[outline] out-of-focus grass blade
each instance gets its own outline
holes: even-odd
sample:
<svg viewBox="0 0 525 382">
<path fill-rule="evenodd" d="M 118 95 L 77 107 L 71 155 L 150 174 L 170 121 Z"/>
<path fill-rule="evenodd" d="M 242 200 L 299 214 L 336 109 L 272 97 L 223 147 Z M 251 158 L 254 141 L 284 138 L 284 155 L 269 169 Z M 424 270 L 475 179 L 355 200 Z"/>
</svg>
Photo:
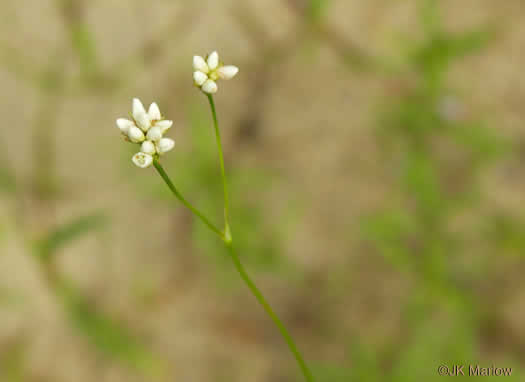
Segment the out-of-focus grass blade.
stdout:
<svg viewBox="0 0 525 382">
<path fill-rule="evenodd" d="M 514 217 L 498 214 L 490 219 L 487 233 L 492 240 L 490 241 L 496 244 L 498 254 L 507 254 L 521 256 L 525 253 L 525 224 L 523 220 Z"/>
<path fill-rule="evenodd" d="M 332 365 L 321 365 L 317 366 L 314 366 L 314 374 L 319 381 L 324 382 L 344 382 L 351 381 L 351 372 L 349 367 Z"/>
<path fill-rule="evenodd" d="M 428 35 L 433 36 L 440 32 L 441 24 L 441 13 L 440 13 L 437 0 L 422 0 L 421 9 L 421 19 L 424 27 Z"/>
<path fill-rule="evenodd" d="M 385 377 L 380 374 L 381 366 L 379 363 L 378 355 L 375 350 L 365 344 L 360 342 L 357 339 L 352 342 L 350 348 L 350 355 L 352 362 L 352 368 L 347 371 L 350 378 L 343 380 L 347 381 L 353 380 L 363 382 L 383 381 Z M 340 382 L 343 382 L 342 378 Z"/>
<path fill-rule="evenodd" d="M 329 4 L 330 4 L 330 0 L 310 0 L 309 5 L 309 14 L 310 18 L 314 21 L 320 21 L 323 17 Z"/>
<path fill-rule="evenodd" d="M 386 211 L 364 218 L 361 224 L 362 233 L 365 240 L 372 242 L 376 245 L 379 252 L 390 261 L 400 267 L 405 268 L 410 267 L 410 261 L 409 252 L 406 246 L 406 242 L 411 240 L 412 235 L 418 235 L 413 216 L 405 212 L 393 210 L 391 211 Z"/>
<path fill-rule="evenodd" d="M 4 167 L 0 167 L 0 192 L 12 193 L 15 192 L 16 188 L 16 183 L 14 177 L 10 171 L 6 168 Z"/>
<path fill-rule="evenodd" d="M 77 218 L 57 228 L 48 234 L 44 239 L 37 243 L 37 255 L 44 261 L 49 261 L 53 254 L 60 248 L 65 245 L 89 232 L 102 228 L 108 221 L 106 214 L 99 212 L 93 214 Z"/>
<path fill-rule="evenodd" d="M 77 23 L 73 25 L 72 24 L 70 32 L 73 46 L 80 60 L 81 67 L 83 72 L 88 78 L 92 77 L 98 73 L 98 69 L 95 45 L 95 41 L 92 36 L 87 26 L 80 23 Z"/>
<path fill-rule="evenodd" d="M 459 57 L 477 52 L 486 47 L 489 42 L 494 38 L 495 34 L 492 28 L 485 27 L 471 31 L 465 33 L 452 39 L 451 42 L 451 50 L 456 57 Z"/>
<path fill-rule="evenodd" d="M 110 317 L 97 310 L 70 284 L 61 279 L 57 284 L 56 292 L 61 299 L 71 321 L 75 328 L 85 335 L 91 343 L 102 353 L 109 357 L 122 361 L 136 369 L 150 376 L 155 376 L 163 373 L 163 365 L 152 356 L 149 352 L 136 338 L 127 328 Z"/>
<path fill-rule="evenodd" d="M 2 69 L 6 70 L 17 78 L 30 84 L 37 83 L 40 73 L 37 66 L 33 63 L 29 57 L 3 42 L 0 42 L 0 60 Z"/>
<path fill-rule="evenodd" d="M 86 11 L 84 3 L 74 0 L 61 0 L 59 3 L 63 18 L 67 26 L 72 46 L 80 61 L 81 69 L 84 75 L 89 76 L 98 72 L 97 63 L 96 46 L 96 42 L 91 33 L 88 26 L 84 21 Z"/>
<path fill-rule="evenodd" d="M 0 192 L 10 193 L 14 193 L 17 187 L 16 180 L 14 175 L 14 171 L 10 165 L 8 158 L 5 153 L 0 154 Z M 1 144 L 6 142 L 0 142 Z"/>
<path fill-rule="evenodd" d="M 511 142 L 503 136 L 499 134 L 497 130 L 488 127 L 481 123 L 470 123 L 466 123 L 456 124 L 450 127 L 448 131 L 454 140 L 463 146 L 471 152 L 473 157 L 479 161 L 486 162 L 494 159 L 499 156 L 511 151 Z"/>
<path fill-rule="evenodd" d="M 443 73 L 454 59 L 463 57 L 478 52 L 490 42 L 494 35 L 493 29 L 488 28 L 480 28 L 463 34 L 458 36 L 441 33 L 434 36 L 424 44 L 417 49 L 414 56 L 414 61 L 424 72 L 433 73 Z"/>
<path fill-rule="evenodd" d="M 314 367 L 315 374 L 320 382 L 346 382 L 350 381 L 369 382 L 381 382 L 385 380 L 379 360 L 378 354 L 368 346 L 356 339 L 352 341 L 349 350 L 349 359 L 344 361 L 338 365 L 331 362 L 326 364 L 320 364 Z"/>
<path fill-rule="evenodd" d="M 15 307 L 20 304 L 23 303 L 24 296 L 10 289 L 0 286 L 0 308 L 8 308 Z"/>
<path fill-rule="evenodd" d="M 1 381 L 12 382 L 19 382 L 26 381 L 26 374 L 24 364 L 24 353 L 27 346 L 21 340 L 15 343 L 5 347 L 4 351 L 0 355 L 0 377 Z"/>
</svg>

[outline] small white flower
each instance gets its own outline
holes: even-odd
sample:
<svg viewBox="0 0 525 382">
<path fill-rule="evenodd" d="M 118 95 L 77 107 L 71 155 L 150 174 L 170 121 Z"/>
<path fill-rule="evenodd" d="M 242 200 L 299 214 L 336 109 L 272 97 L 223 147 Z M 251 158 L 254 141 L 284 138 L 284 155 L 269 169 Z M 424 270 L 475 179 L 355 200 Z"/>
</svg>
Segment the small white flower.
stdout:
<svg viewBox="0 0 525 382">
<path fill-rule="evenodd" d="M 132 111 L 133 117 L 134 117 L 140 113 L 144 113 L 146 112 L 144 107 L 141 101 L 137 98 L 133 98 L 132 103 Z"/>
<path fill-rule="evenodd" d="M 153 155 L 157 152 L 156 151 L 155 144 L 151 141 L 147 140 L 142 143 L 140 151 L 146 154 Z"/>
<path fill-rule="evenodd" d="M 162 137 L 162 131 L 160 127 L 158 126 L 154 126 L 148 131 L 147 136 L 148 140 L 155 141 L 155 142 L 160 140 Z"/>
<path fill-rule="evenodd" d="M 133 163 L 139 167 L 141 168 L 145 168 L 149 167 L 152 163 L 154 158 L 150 155 L 142 152 L 137 152 L 132 158 Z"/>
<path fill-rule="evenodd" d="M 155 126 L 160 128 L 163 135 L 172 125 L 174 123 L 170 120 L 163 120 L 156 123 Z"/>
<path fill-rule="evenodd" d="M 163 138 L 164 133 L 171 128 L 173 122 L 170 120 L 163 120 L 158 106 L 154 101 L 150 106 L 148 112 L 146 112 L 142 103 L 138 98 L 134 98 L 132 104 L 132 112 L 133 120 L 122 118 L 118 118 L 116 121 L 117 126 L 127 140 L 137 144 L 141 144 L 140 151 L 132 157 L 132 161 L 139 167 L 144 168 L 149 167 L 153 162 L 154 158 L 172 149 L 174 145 L 174 140 L 167 138 Z"/>
<path fill-rule="evenodd" d="M 208 80 L 202 85 L 202 89 L 205 93 L 212 94 L 216 93 L 218 89 L 216 82 L 212 80 Z"/>
<path fill-rule="evenodd" d="M 195 71 L 199 71 L 205 73 L 205 74 L 209 72 L 209 68 L 206 62 L 203 57 L 199 56 L 194 56 L 193 59 L 193 67 Z"/>
<path fill-rule="evenodd" d="M 116 123 L 121 132 L 126 136 L 128 136 L 129 130 L 131 127 L 135 126 L 134 122 L 124 118 L 120 118 L 118 119 L 117 119 Z"/>
<path fill-rule="evenodd" d="M 227 80 L 233 78 L 239 71 L 238 67 L 231 65 L 223 65 L 219 58 L 219 54 L 215 51 L 207 56 L 206 60 L 200 56 L 193 56 L 193 70 L 194 68 L 193 76 L 194 84 L 200 88 L 204 93 L 213 94 L 217 92 L 218 88 L 216 81 L 219 79 L 225 79 Z"/>
<path fill-rule="evenodd" d="M 208 76 L 203 72 L 199 71 L 195 71 L 193 74 L 194 81 L 197 86 L 202 86 L 206 81 L 208 78 Z"/>
<path fill-rule="evenodd" d="M 175 143 L 172 139 L 168 138 L 161 138 L 157 143 L 157 152 L 158 150 L 159 154 L 163 154 L 169 151 L 174 148 Z"/>
<path fill-rule="evenodd" d="M 147 132 L 150 127 L 150 120 L 148 115 L 145 110 L 143 105 L 139 99 L 134 97 L 133 101 L 132 114 L 135 121 L 138 127 L 145 132 Z"/>
<path fill-rule="evenodd" d="M 130 140 L 134 143 L 139 143 L 143 141 L 144 141 L 145 137 L 143 132 L 137 127 L 135 126 L 133 126 L 129 128 L 128 132 L 128 136 Z"/>
<path fill-rule="evenodd" d="M 217 52 L 215 51 L 210 54 L 209 55 L 207 59 L 207 64 L 210 70 L 216 70 L 219 64 L 219 56 Z"/>
<path fill-rule="evenodd" d="M 226 65 L 228 66 L 223 66 L 216 70 L 220 78 L 228 80 L 232 78 L 237 74 L 239 69 L 235 66 L 231 65 Z"/>
<path fill-rule="evenodd" d="M 148 112 L 148 116 L 151 121 L 154 121 L 161 120 L 161 114 L 158 106 L 154 101 L 150 106 Z"/>
</svg>

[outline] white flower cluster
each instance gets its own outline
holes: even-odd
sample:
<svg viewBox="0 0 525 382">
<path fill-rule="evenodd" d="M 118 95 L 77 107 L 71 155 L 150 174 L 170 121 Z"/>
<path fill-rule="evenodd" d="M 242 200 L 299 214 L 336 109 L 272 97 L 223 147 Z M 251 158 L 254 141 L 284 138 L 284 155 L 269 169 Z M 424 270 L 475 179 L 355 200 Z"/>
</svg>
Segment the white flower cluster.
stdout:
<svg viewBox="0 0 525 382">
<path fill-rule="evenodd" d="M 207 56 L 206 60 L 200 56 L 193 56 L 193 68 L 194 70 L 193 77 L 195 85 L 199 87 L 202 91 L 209 94 L 213 94 L 217 92 L 218 88 L 216 81 L 219 79 L 231 79 L 237 74 L 239 69 L 235 66 L 231 65 L 224 65 L 220 62 L 218 53 L 215 51 Z"/>
<path fill-rule="evenodd" d="M 154 156 L 161 155 L 169 151 L 173 148 L 175 143 L 172 139 L 163 137 L 164 133 L 172 126 L 173 122 L 169 120 L 164 120 L 156 103 L 152 103 L 147 112 L 141 102 L 138 98 L 134 98 L 132 105 L 132 116 L 133 120 L 122 118 L 117 119 L 116 123 L 126 140 L 134 143 L 141 144 L 140 152 L 136 153 L 132 158 L 133 163 L 141 168 L 148 168 L 153 162 Z"/>
</svg>

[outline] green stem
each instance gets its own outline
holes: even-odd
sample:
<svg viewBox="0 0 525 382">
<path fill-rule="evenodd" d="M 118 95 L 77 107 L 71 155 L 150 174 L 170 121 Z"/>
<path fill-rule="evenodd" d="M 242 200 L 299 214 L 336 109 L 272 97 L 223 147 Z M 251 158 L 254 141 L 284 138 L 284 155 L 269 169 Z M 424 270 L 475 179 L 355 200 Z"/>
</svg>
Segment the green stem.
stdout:
<svg viewBox="0 0 525 382">
<path fill-rule="evenodd" d="M 159 174 L 165 182 L 175 196 L 211 230 L 224 240 L 224 236 L 222 232 L 212 223 L 199 211 L 184 198 L 174 185 L 160 163 L 156 157 L 153 163 L 155 167 Z"/>
<path fill-rule="evenodd" d="M 188 208 L 208 226 L 212 231 L 220 236 L 229 251 L 234 264 L 240 276 L 247 286 L 277 327 L 295 358 L 307 382 L 314 382 L 313 377 L 296 345 L 288 331 L 256 285 L 251 279 L 247 273 L 232 245 L 232 239 L 229 224 L 229 208 L 227 187 L 220 134 L 214 102 L 212 96 L 208 95 L 209 100 L 213 117 L 220 162 L 221 173 L 223 185 L 224 197 L 224 210 L 225 228 L 223 233 L 184 198 L 172 183 L 169 177 L 160 164 L 157 158 L 154 159 L 154 165 L 157 170 L 174 195 Z"/>
<path fill-rule="evenodd" d="M 276 325 L 287 344 L 290 350 L 293 354 L 304 376 L 306 381 L 310 382 L 314 381 L 313 377 L 291 336 L 286 328 L 258 288 L 248 275 L 237 254 L 234 250 L 231 244 L 225 243 L 231 255 L 234 264 L 241 277 L 252 293 Z"/>
<path fill-rule="evenodd" d="M 228 238 L 229 234 L 231 242 L 231 233 L 229 227 L 229 202 L 227 186 L 227 180 L 226 180 L 224 163 L 220 132 L 219 127 L 213 96 L 210 94 L 207 95 L 209 101 L 214 122 L 214 126 L 219 155 L 221 175 L 223 185 L 224 205 L 225 234 Z"/>
</svg>

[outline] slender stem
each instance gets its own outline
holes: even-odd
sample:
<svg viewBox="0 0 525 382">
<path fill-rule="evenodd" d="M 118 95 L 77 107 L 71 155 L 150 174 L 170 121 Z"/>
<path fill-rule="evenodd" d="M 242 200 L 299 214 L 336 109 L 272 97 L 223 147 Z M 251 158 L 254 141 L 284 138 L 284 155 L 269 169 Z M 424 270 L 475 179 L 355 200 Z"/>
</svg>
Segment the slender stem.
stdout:
<svg viewBox="0 0 525 382">
<path fill-rule="evenodd" d="M 222 239 L 224 240 L 224 236 L 220 229 L 218 228 L 212 223 L 199 211 L 190 203 L 184 198 L 174 185 L 169 177 L 158 160 L 159 159 L 154 159 L 154 166 L 162 178 L 175 196 L 189 209 L 207 226 Z"/>
<path fill-rule="evenodd" d="M 231 234 L 229 231 L 229 202 L 227 184 L 227 180 L 226 180 L 224 163 L 220 132 L 219 127 L 213 96 L 210 94 L 207 95 L 209 101 L 214 122 L 214 126 L 219 155 L 221 175 L 223 185 L 224 205 L 225 232 L 225 234 Z"/>
<path fill-rule="evenodd" d="M 307 382 L 314 382 L 313 377 L 296 345 L 288 331 L 256 285 L 249 276 L 246 271 L 232 245 L 232 239 L 230 230 L 228 217 L 229 211 L 228 195 L 224 164 L 220 134 L 214 102 L 212 96 L 208 95 L 209 100 L 213 117 L 220 162 L 221 174 L 223 183 L 224 199 L 224 209 L 225 229 L 223 233 L 186 200 L 175 187 L 159 162 L 157 158 L 154 159 L 154 165 L 157 170 L 174 195 L 215 233 L 220 236 L 229 251 L 234 264 L 240 276 L 247 286 L 277 327 L 295 358 Z"/>
<path fill-rule="evenodd" d="M 314 380 L 312 375 L 296 345 L 288 331 L 284 325 L 265 298 L 262 293 L 248 275 L 237 254 L 231 244 L 225 243 L 231 255 L 234 264 L 241 277 L 257 300 L 259 302 L 278 328 L 282 336 L 286 342 L 290 350 L 293 354 L 307 382 L 313 382 Z"/>
</svg>

